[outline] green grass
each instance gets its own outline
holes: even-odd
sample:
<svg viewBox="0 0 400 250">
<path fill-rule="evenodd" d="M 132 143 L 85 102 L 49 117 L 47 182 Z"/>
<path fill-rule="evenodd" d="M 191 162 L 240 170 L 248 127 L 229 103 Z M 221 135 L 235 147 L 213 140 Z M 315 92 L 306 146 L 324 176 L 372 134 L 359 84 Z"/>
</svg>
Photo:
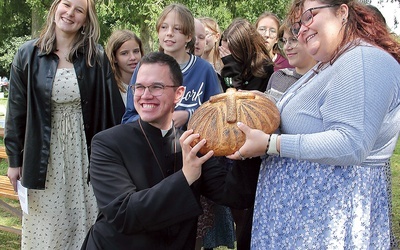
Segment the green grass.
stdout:
<svg viewBox="0 0 400 250">
<path fill-rule="evenodd" d="M 0 245 L 2 248 L 0 249 L 7 250 L 15 250 L 20 249 L 21 236 L 15 234 L 2 231 L 0 231 Z"/>
<path fill-rule="evenodd" d="M 2 231 L 0 231 L 0 243 L 1 249 L 8 250 L 20 249 L 21 236 L 16 234 Z M 4 210 L 0 208 L 0 225 L 4 226 L 11 227 L 18 229 L 21 229 L 21 221 L 19 218 L 12 215 Z M 0 162 L 0 175 L 6 175 L 8 166 L 6 160 L 2 159 Z M 16 208 L 20 206 L 18 201 L 4 198 L 1 199 L 6 202 L 11 206 Z M 2 139 L 0 142 L 2 145 Z"/>
<path fill-rule="evenodd" d="M 22 223 L 20 219 L 1 209 L 0 210 L 0 225 L 11 227 L 13 227 L 17 229 L 21 229 L 21 223 Z M 4 198 L 5 199 L 1 199 L 11 206 L 15 208 L 19 208 L 20 206 L 19 202 L 16 200 L 15 200 Z"/>
<path fill-rule="evenodd" d="M 392 196 L 393 216 L 393 228 L 396 239 L 399 240 L 400 238 L 400 140 L 399 140 L 396 147 L 393 155 L 391 159 L 392 179 Z"/>
<path fill-rule="evenodd" d="M 393 217 L 393 229 L 396 239 L 399 240 L 400 238 L 400 139 L 397 144 L 393 155 L 391 159 L 392 177 L 392 191 Z M 21 237 L 15 234 L 0 231 L 0 243 L 1 249 L 12 250 L 16 249 L 20 249 L 20 243 Z M 21 221 L 17 218 L 13 217 L 9 214 L 5 212 L 0 209 L 0 225 L 11 226 L 16 228 L 20 228 Z M 0 163 L 0 175 L 5 175 L 7 172 L 7 164 L 3 159 Z M 15 201 L 7 199 L 3 199 L 9 204 L 15 206 L 19 206 L 19 204 Z M 227 248 L 222 247 L 218 250 L 223 250 Z M 4 143 L 0 138 L 0 144 Z"/>
</svg>

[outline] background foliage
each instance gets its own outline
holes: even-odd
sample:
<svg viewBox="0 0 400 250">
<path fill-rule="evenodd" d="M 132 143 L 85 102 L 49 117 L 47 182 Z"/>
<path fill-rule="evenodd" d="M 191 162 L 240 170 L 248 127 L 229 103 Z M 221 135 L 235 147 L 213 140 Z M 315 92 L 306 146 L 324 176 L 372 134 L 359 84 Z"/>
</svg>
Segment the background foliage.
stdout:
<svg viewBox="0 0 400 250">
<path fill-rule="evenodd" d="M 249 0 L 245 1 L 213 0 L 189 0 L 173 1 L 169 0 L 165 1 L 161 0 L 137 0 L 133 1 L 119 0 L 96 0 L 96 7 L 100 23 L 101 33 L 100 44 L 105 45 L 108 37 L 114 29 L 129 29 L 137 33 L 142 40 L 144 45 L 145 52 L 156 50 L 158 47 L 157 35 L 155 29 L 155 24 L 160 13 L 165 6 L 174 2 L 179 2 L 186 5 L 192 12 L 195 17 L 209 16 L 215 18 L 223 31 L 235 17 L 242 17 L 254 22 L 258 15 L 265 11 L 271 11 L 283 17 L 285 13 L 285 7 L 290 0 Z M 16 51 L 21 44 L 33 37 L 37 37 L 43 25 L 48 10 L 53 0 L 0 0 L 0 76 L 9 76 L 9 66 Z"/>
<path fill-rule="evenodd" d="M 101 29 L 101 33 L 100 44 L 105 45 L 109 36 L 114 29 L 129 29 L 135 32 L 142 40 L 145 52 L 153 51 L 158 48 L 157 35 L 155 29 L 155 24 L 160 13 L 165 6 L 174 2 L 179 2 L 187 6 L 192 12 L 195 17 L 201 17 L 205 16 L 212 17 L 217 20 L 220 26 L 221 30 L 224 30 L 234 18 L 240 17 L 245 18 L 254 23 L 257 18 L 262 12 L 267 11 L 273 12 L 284 19 L 287 6 L 291 0 L 178 0 L 174 1 L 168 0 L 137 0 L 133 1 L 121 0 L 95 0 Z M 37 37 L 42 27 L 49 8 L 53 0 L 0 0 L 0 76 L 9 76 L 9 66 L 16 51 L 21 44 L 29 39 Z M 394 1 L 400 4 L 400 0 L 378 0 L 381 1 Z M 369 4 L 372 0 L 359 0 Z"/>
</svg>

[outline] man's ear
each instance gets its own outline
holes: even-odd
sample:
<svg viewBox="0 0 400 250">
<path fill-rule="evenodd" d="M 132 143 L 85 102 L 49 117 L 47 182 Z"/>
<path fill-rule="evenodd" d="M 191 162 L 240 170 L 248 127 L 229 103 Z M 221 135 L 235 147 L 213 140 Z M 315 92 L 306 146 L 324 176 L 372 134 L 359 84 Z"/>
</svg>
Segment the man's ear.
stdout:
<svg viewBox="0 0 400 250">
<path fill-rule="evenodd" d="M 180 102 L 185 92 L 185 88 L 184 86 L 180 86 L 176 89 L 175 94 L 175 98 L 174 103 L 176 104 Z"/>
</svg>

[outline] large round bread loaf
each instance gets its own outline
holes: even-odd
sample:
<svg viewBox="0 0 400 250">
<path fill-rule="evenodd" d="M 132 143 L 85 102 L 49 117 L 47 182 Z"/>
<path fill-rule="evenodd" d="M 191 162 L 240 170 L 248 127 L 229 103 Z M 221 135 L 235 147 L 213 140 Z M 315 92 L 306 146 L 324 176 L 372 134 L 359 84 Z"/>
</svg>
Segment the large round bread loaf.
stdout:
<svg viewBox="0 0 400 250">
<path fill-rule="evenodd" d="M 238 91 L 234 88 L 229 88 L 225 93 L 213 96 L 206 102 L 201 105 L 193 114 L 188 124 L 188 129 L 192 129 L 201 136 L 193 142 L 192 147 L 202 139 L 206 139 L 207 141 L 200 151 L 201 154 L 205 154 L 210 150 L 214 150 L 214 156 L 226 156 L 235 153 L 245 142 L 245 135 L 237 126 L 237 122 L 242 122 L 250 127 L 264 131 L 266 133 L 273 133 L 278 127 L 280 123 L 280 114 L 273 101 L 263 95 L 256 94 L 250 91 Z"/>
</svg>

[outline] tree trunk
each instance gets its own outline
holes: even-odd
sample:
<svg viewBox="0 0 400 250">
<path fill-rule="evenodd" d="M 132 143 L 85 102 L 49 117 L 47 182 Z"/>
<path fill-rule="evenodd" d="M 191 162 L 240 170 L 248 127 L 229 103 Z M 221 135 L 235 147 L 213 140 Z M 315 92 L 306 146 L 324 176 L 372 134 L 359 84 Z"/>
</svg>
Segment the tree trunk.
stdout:
<svg viewBox="0 0 400 250">
<path fill-rule="evenodd" d="M 147 25 L 143 22 L 140 29 L 140 39 L 141 39 L 144 52 L 146 54 L 153 51 L 158 51 L 158 48 L 154 48 L 154 42 L 151 35 L 151 31 L 149 30 L 149 26 Z"/>
<path fill-rule="evenodd" d="M 31 28 L 32 38 L 35 38 L 39 37 L 40 31 L 41 33 L 42 26 L 44 22 L 44 21 L 41 15 L 40 16 L 40 11 L 34 8 L 32 8 L 31 17 L 32 17 Z"/>
</svg>

